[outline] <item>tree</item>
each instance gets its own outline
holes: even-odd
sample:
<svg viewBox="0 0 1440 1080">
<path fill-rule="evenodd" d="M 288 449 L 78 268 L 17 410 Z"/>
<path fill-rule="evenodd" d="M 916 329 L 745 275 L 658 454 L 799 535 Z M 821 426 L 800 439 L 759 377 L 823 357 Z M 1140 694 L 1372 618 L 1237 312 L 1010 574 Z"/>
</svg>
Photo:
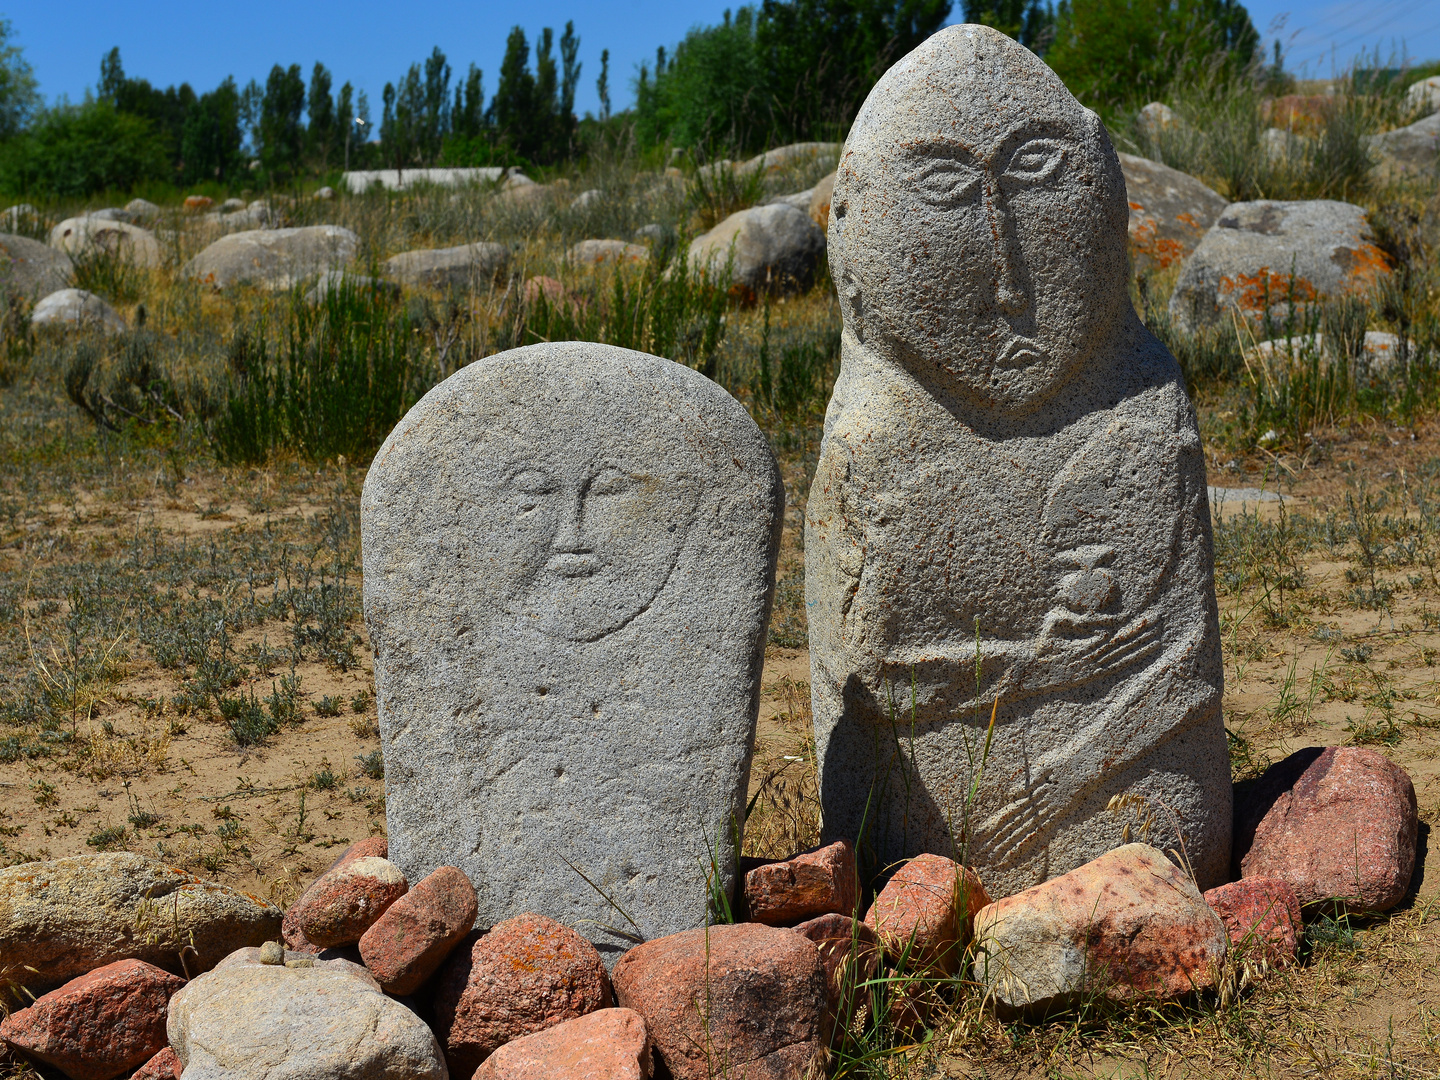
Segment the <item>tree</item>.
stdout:
<svg viewBox="0 0 1440 1080">
<path fill-rule="evenodd" d="M 8 139 L 23 130 L 40 107 L 41 101 L 31 65 L 23 58 L 23 49 L 14 43 L 15 34 L 11 22 L 0 17 L 0 139 Z"/>
<path fill-rule="evenodd" d="M 419 64 L 412 64 L 398 87 L 388 83 L 385 88 L 381 130 L 382 152 L 395 168 L 436 162 L 450 127 L 451 115 L 449 93 L 451 70 L 444 54 L 437 45 L 425 62 L 423 73 Z"/>
<path fill-rule="evenodd" d="M 187 182 L 213 181 L 229 183 L 241 175 L 244 168 L 240 108 L 240 93 L 232 77 L 227 77 L 215 90 L 202 95 L 186 113 L 181 139 L 182 177 Z"/>
<path fill-rule="evenodd" d="M 1052 3 L 1041 4 L 1041 0 L 964 0 L 965 22 L 986 25 L 999 30 L 1034 51 L 1043 55 L 1054 37 L 1055 11 Z"/>
<path fill-rule="evenodd" d="M 186 116 L 197 100 L 194 90 L 187 84 L 160 89 L 151 85 L 147 80 L 130 78 L 125 75 L 119 49 L 115 47 L 102 58 L 99 98 L 113 105 L 117 112 L 140 118 L 150 123 L 162 139 L 167 157 L 177 174 L 183 169 L 182 143 Z"/>
<path fill-rule="evenodd" d="M 297 174 L 300 165 L 305 136 L 302 118 L 306 101 L 306 90 L 299 65 L 294 63 L 288 69 L 275 64 L 268 77 L 260 107 L 258 129 L 259 161 L 273 182 L 284 183 Z"/>
<path fill-rule="evenodd" d="M 11 192 L 36 192 L 64 196 L 83 196 L 110 189 L 129 190 L 141 182 L 170 180 L 172 174 L 164 139 L 145 118 L 119 111 L 110 100 L 93 99 L 78 105 L 62 105 L 38 113 L 29 129 L 8 142 L 0 159 L 0 185 Z"/>
<path fill-rule="evenodd" d="M 475 139 L 481 135 L 485 127 L 485 119 L 483 93 L 483 72 L 471 62 L 464 83 L 457 84 L 451 122 L 453 134 L 462 139 Z"/>
<path fill-rule="evenodd" d="M 333 161 L 336 148 L 338 129 L 335 104 L 331 96 L 332 76 L 322 63 L 317 62 L 314 66 L 307 97 L 307 138 L 309 157 L 314 167 L 320 172 L 327 170 Z"/>
<path fill-rule="evenodd" d="M 603 49 L 601 55 L 601 67 L 600 74 L 597 80 L 597 93 L 600 105 L 600 120 L 607 123 L 611 116 L 611 104 L 608 75 L 609 55 L 608 49 Z"/>
<path fill-rule="evenodd" d="M 1046 60 L 1081 102 L 1101 110 L 1131 107 L 1159 97 L 1172 84 L 1190 84 L 1215 75 L 1233 77 L 1248 69 L 1256 60 L 1259 38 L 1244 7 L 1235 0 L 1063 0 L 1057 12 L 1054 42 L 1046 53 Z"/>
<path fill-rule="evenodd" d="M 536 125 L 538 118 L 536 79 L 529 66 L 529 47 L 524 31 L 516 25 L 507 38 L 506 51 L 501 64 L 497 89 L 491 100 L 488 115 L 498 141 L 523 157 L 534 157 L 540 141 L 537 137 Z"/>
<path fill-rule="evenodd" d="M 647 143 L 671 141 L 684 146 L 748 146 L 764 139 L 770 128 L 766 81 L 755 45 L 755 12 L 743 6 L 733 16 L 726 10 L 722 25 L 692 29 L 675 49 L 673 62 L 658 64 L 653 82 L 643 64 L 636 85 L 637 134 Z"/>
</svg>

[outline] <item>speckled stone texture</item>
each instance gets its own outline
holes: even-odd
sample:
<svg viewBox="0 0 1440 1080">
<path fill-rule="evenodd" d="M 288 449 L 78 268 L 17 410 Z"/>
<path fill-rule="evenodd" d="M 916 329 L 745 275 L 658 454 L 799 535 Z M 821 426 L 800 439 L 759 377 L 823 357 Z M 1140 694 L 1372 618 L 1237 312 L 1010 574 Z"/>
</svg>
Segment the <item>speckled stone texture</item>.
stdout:
<svg viewBox="0 0 1440 1080">
<path fill-rule="evenodd" d="M 359 947 L 366 966 L 375 976 L 387 993 L 402 996 L 415 993 L 473 927 L 477 909 L 474 887 L 457 867 L 439 867 L 392 905 L 361 937 Z"/>
<path fill-rule="evenodd" d="M 365 932 L 408 890 L 408 883 L 399 868 L 385 858 L 363 857 L 343 864 L 331 870 L 308 891 L 301 902 L 296 905 L 295 920 L 306 940 L 322 947 L 334 947 L 357 943 Z"/>
<path fill-rule="evenodd" d="M 830 913 L 856 914 L 858 882 L 854 847 L 847 841 L 838 841 L 787 860 L 766 863 L 747 872 L 744 877 L 743 892 L 746 920 L 771 925 L 784 925 Z"/>
<path fill-rule="evenodd" d="M 366 617 L 372 640 L 386 775 L 389 855 L 413 881 L 446 864 L 462 869 L 477 889 L 480 926 L 533 910 L 581 930 L 612 964 L 631 942 L 606 926 L 648 939 L 704 923 L 707 891 L 702 867 L 716 851 L 725 889 L 734 887 L 733 819 L 742 820 L 783 506 L 783 486 L 766 439 L 740 404 L 702 374 L 667 360 L 603 344 L 563 343 L 526 347 L 472 363 L 429 392 L 396 427 L 373 460 L 361 500 Z"/>
<path fill-rule="evenodd" d="M 166 1011 L 170 997 L 186 985 L 184 980 L 139 960 L 122 960 L 90 972 L 41 997 L 26 1008 L 12 1013 L 0 1025 L 0 1039 L 32 1058 L 58 1068 L 74 1080 L 110 1080 L 146 1062 L 166 1045 Z"/>
<path fill-rule="evenodd" d="M 385 837 L 370 837 L 349 845 L 324 873 L 311 882 L 298 900 L 286 911 L 282 924 L 282 938 L 288 948 L 303 952 L 318 953 L 323 947 L 307 940 L 299 926 L 298 914 L 303 911 L 309 897 L 330 872 L 359 859 L 369 857 L 388 858 L 388 843 Z"/>
<path fill-rule="evenodd" d="M 1334 200 L 1241 202 L 1228 206 L 1185 263 L 1169 304 L 1169 315 L 1183 329 L 1193 332 L 1230 320 L 1232 311 L 1246 318 L 1259 318 L 1269 307 L 1281 320 L 1287 316 L 1293 279 L 1294 302 L 1304 306 L 1320 298 L 1367 292 L 1390 272 L 1388 260 L 1377 246 L 1363 208 Z"/>
<path fill-rule="evenodd" d="M 991 902 L 991 898 L 973 872 L 942 856 L 924 853 L 899 868 L 874 901 L 864 919 L 883 944 L 891 963 L 902 963 L 909 972 L 937 972 L 949 975 L 958 972 L 963 945 L 971 938 L 974 914 Z"/>
<path fill-rule="evenodd" d="M 1242 878 L 1271 877 L 1290 882 L 1302 906 L 1336 901 L 1352 912 L 1384 912 L 1399 904 L 1408 891 L 1417 853 L 1418 813 L 1413 783 L 1406 772 L 1376 750 L 1357 747 L 1310 747 L 1271 766 L 1259 780 L 1236 787 L 1236 857 Z"/>
<path fill-rule="evenodd" d="M 1225 924 L 1232 945 L 1240 948 L 1250 955 L 1262 956 L 1272 964 L 1279 966 L 1294 962 L 1303 928 L 1300 905 L 1294 889 L 1285 881 L 1275 878 L 1250 878 L 1208 890 L 1203 897 Z"/>
<path fill-rule="evenodd" d="M 552 1028 L 507 1043 L 488 1058 L 474 1074 L 474 1080 L 647 1080 L 652 1074 L 652 1058 L 649 1037 L 643 1017 L 630 1009 L 608 1008 L 564 1022 Z"/>
<path fill-rule="evenodd" d="M 827 995 L 827 1034 L 834 1031 L 837 1023 L 847 1029 L 851 1020 L 870 993 L 864 984 L 876 975 L 883 957 L 883 949 L 872 927 L 852 916 L 832 913 L 797 924 L 793 930 L 816 944 L 825 970 Z"/>
<path fill-rule="evenodd" d="M 130 1080 L 180 1080 L 183 1070 L 183 1066 L 175 1052 L 167 1045 L 148 1060 L 131 1076 Z"/>
<path fill-rule="evenodd" d="M 1128 844 L 1072 872 L 983 908 L 975 918 L 976 950 L 972 978 L 986 986 L 1001 1010 L 1071 1005 L 1080 994 L 1102 994 L 1113 999 L 1168 998 L 1214 985 L 1229 945 L 1226 926 L 1205 901 L 1191 879 L 1159 851 L 1145 844 Z"/>
<path fill-rule="evenodd" d="M 460 946 L 437 975 L 434 987 L 434 1026 L 454 1075 L 467 1077 L 498 1048 L 511 1041 L 613 1005 L 613 994 L 609 980 L 595 948 L 575 931 L 541 915 L 527 914 L 506 921 Z"/>
<path fill-rule="evenodd" d="M 1228 204 L 1227 200 L 1194 177 L 1156 161 L 1123 153 L 1118 155 L 1125 181 L 1129 211 L 1128 232 L 1136 270 L 1159 270 L 1178 264 L 1192 252 Z"/>
<path fill-rule="evenodd" d="M 791 930 L 747 923 L 710 926 L 648 942 L 631 950 L 614 968 L 617 1003 L 644 1016 L 659 1060 L 675 1080 L 707 1080 L 721 1076 L 742 1080 L 802 1080 L 822 1051 L 827 998 L 824 968 L 816 944 Z"/>
<path fill-rule="evenodd" d="M 862 878 L 911 855 L 961 851 L 994 896 L 1015 892 L 1081 865 L 1119 844 L 1130 815 L 1106 810 L 1114 794 L 1157 797 L 1177 812 L 1202 885 L 1220 884 L 1229 864 L 1232 790 L 1221 710 L 1222 673 L 1203 453 L 1178 363 L 1136 317 L 1128 295 L 1126 190 L 1119 163 L 1101 124 L 1030 51 L 986 26 L 946 27 L 888 71 L 859 111 L 837 174 L 829 224 L 830 262 L 844 321 L 840 373 L 826 416 L 820 459 L 807 505 L 805 578 L 824 839 L 856 839 L 864 819 Z M 985 760 L 986 728 L 998 698 L 993 739 Z"/>
</svg>

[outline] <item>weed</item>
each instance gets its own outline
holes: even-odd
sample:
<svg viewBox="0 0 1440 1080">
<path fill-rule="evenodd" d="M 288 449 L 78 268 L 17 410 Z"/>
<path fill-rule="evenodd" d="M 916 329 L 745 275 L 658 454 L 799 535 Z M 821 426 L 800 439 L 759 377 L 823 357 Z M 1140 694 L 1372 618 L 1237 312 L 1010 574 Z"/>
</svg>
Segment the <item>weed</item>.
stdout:
<svg viewBox="0 0 1440 1080">
<path fill-rule="evenodd" d="M 123 847 L 127 834 L 124 826 L 110 826 L 96 831 L 86 838 L 86 844 L 100 851 L 107 851 Z"/>
<path fill-rule="evenodd" d="M 325 695 L 318 701 L 314 703 L 314 709 L 317 715 L 323 717 L 334 717 L 340 715 L 343 704 L 342 698 Z"/>
<path fill-rule="evenodd" d="M 351 698 L 350 705 L 352 712 L 356 714 L 364 714 L 368 709 L 371 701 L 370 694 L 364 690 L 360 690 Z"/>
<path fill-rule="evenodd" d="M 383 779 L 385 770 L 382 750 L 376 749 L 365 755 L 356 755 L 354 759 L 358 762 L 360 774 L 370 779 L 377 780 Z"/>
<path fill-rule="evenodd" d="M 333 771 L 327 763 L 321 769 L 313 774 L 309 783 L 312 788 L 319 791 L 327 791 L 334 790 L 338 785 L 340 779 Z"/>
</svg>

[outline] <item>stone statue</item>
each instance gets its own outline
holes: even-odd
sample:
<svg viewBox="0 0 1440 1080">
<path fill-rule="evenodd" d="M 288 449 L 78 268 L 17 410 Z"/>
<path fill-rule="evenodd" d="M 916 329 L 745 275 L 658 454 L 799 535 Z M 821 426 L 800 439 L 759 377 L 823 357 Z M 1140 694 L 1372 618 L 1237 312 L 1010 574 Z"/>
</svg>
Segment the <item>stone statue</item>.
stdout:
<svg viewBox="0 0 1440 1080">
<path fill-rule="evenodd" d="M 412 881 L 447 863 L 464 869 L 478 890 L 480 927 L 527 911 L 551 916 L 592 939 L 610 964 L 634 942 L 705 925 L 708 875 L 728 890 L 734 881 L 783 507 L 783 487 L 768 443 L 743 408 L 708 378 L 667 360 L 602 344 L 533 345 L 471 364 L 429 392 L 397 426 L 376 456 L 361 496 L 366 619 L 372 639 L 386 774 L 389 853 Z"/>
<path fill-rule="evenodd" d="M 1195 419 L 1177 362 L 1137 318 L 1128 296 L 1126 187 L 1103 125 L 1030 51 L 986 26 L 947 27 L 890 69 L 869 95 L 850 132 L 835 182 L 828 251 L 844 320 L 841 371 L 827 412 L 821 454 L 807 509 L 806 546 L 813 705 L 826 839 L 856 838 L 874 873 L 923 851 L 964 858 L 999 897 L 1068 871 L 1141 833 L 1177 851 L 1176 822 L 1202 889 L 1224 880 L 1231 842 L 1231 785 L 1221 709 L 1222 673 L 1204 462 Z M 1132 794 L 1124 813 L 1106 807 L 1116 794 Z"/>
</svg>

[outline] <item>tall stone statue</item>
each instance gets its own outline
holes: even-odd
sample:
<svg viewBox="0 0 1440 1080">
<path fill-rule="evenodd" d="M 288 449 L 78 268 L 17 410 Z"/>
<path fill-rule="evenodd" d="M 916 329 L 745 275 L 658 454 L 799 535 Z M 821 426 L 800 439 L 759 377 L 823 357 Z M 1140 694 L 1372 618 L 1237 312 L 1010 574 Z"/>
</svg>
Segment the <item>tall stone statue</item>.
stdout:
<svg viewBox="0 0 1440 1080">
<path fill-rule="evenodd" d="M 708 879 L 728 890 L 734 883 L 784 498 L 778 469 L 765 438 L 741 405 L 707 377 L 669 360 L 601 344 L 559 343 L 530 346 L 475 362 L 431 390 L 389 435 L 367 474 L 361 502 L 365 612 L 373 646 L 386 777 L 389 854 L 413 882 L 445 863 L 463 868 L 477 888 L 480 927 L 529 911 L 551 916 L 590 938 L 610 965 L 631 943 L 705 925 Z"/>
<path fill-rule="evenodd" d="M 995 30 L 969 24 L 944 29 L 898 63 L 874 87 L 851 129 L 835 181 L 828 252 L 844 320 L 841 371 L 827 412 L 820 461 L 807 506 L 806 545 L 813 704 L 826 838 L 856 837 L 874 872 L 921 851 L 964 857 L 998 897 L 1073 869 L 1148 828 L 1152 842 L 1178 848 L 1176 822 L 1202 889 L 1222 881 L 1230 854 L 1231 786 L 1221 710 L 1222 674 L 1204 463 L 1195 419 L 1177 362 L 1137 318 L 1127 293 L 1127 193 L 1117 157 L 1101 124 L 1035 55 Z M 1132 794 L 1124 813 L 1107 807 L 1116 794 Z"/>
</svg>

